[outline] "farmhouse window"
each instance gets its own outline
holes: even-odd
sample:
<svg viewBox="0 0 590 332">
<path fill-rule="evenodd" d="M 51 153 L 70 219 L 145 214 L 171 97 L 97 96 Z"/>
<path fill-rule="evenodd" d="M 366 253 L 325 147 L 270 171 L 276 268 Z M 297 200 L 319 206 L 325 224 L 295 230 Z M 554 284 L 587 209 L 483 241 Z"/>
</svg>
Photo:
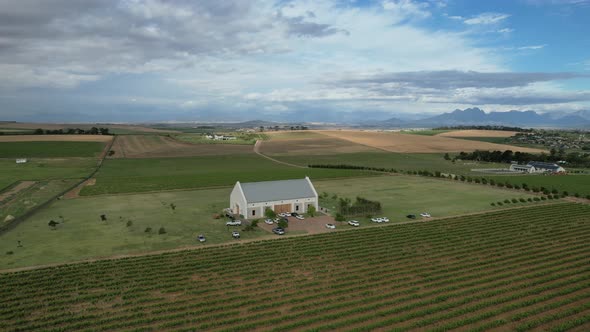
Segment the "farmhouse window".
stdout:
<svg viewBox="0 0 590 332">
<path fill-rule="evenodd" d="M 253 210 L 252 211 L 252 216 L 255 216 L 255 212 L 257 211 Z"/>
<path fill-rule="evenodd" d="M 299 205 L 296 206 L 296 211 L 299 211 Z"/>
</svg>

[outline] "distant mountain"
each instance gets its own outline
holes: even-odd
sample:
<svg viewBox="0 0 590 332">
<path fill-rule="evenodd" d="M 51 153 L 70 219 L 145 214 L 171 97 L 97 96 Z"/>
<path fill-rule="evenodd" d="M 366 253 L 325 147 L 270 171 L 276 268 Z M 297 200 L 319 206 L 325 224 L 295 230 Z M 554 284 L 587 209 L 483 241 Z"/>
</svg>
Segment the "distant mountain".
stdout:
<svg viewBox="0 0 590 332">
<path fill-rule="evenodd" d="M 587 111 L 580 111 L 580 113 L 566 113 L 561 116 L 556 117 L 555 114 L 540 114 L 534 111 L 519 111 L 513 110 L 505 112 L 493 112 L 487 113 L 476 107 L 463 110 L 458 109 L 450 113 L 446 113 L 439 115 L 407 123 L 405 125 L 422 126 L 447 126 L 470 125 L 499 125 L 529 127 L 557 127 L 580 128 L 590 128 L 590 119 L 583 116 L 590 116 Z"/>
</svg>

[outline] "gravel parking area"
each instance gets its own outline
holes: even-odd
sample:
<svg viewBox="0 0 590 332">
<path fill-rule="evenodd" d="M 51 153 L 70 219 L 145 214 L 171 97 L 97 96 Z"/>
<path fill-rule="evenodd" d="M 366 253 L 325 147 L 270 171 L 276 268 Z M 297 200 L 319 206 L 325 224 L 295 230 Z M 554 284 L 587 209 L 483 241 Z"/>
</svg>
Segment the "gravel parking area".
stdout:
<svg viewBox="0 0 590 332">
<path fill-rule="evenodd" d="M 291 231 L 304 231 L 310 234 L 315 234 L 336 231 L 333 229 L 327 229 L 324 224 L 331 223 L 335 224 L 337 228 L 342 227 L 340 222 L 336 222 L 331 216 L 323 215 L 311 218 L 307 218 L 304 220 L 299 220 L 293 217 L 288 217 L 289 222 L 289 226 L 287 230 L 287 234 Z M 271 233 L 273 228 L 277 227 L 277 224 L 269 225 L 265 223 L 263 218 L 257 226 Z"/>
</svg>

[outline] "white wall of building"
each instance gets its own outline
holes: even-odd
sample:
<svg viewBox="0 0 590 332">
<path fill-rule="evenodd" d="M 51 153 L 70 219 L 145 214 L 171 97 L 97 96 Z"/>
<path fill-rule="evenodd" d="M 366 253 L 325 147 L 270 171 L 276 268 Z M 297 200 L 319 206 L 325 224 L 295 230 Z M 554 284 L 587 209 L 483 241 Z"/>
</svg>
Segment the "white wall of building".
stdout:
<svg viewBox="0 0 590 332">
<path fill-rule="evenodd" d="M 239 182 L 237 182 L 232 191 L 230 195 L 230 208 L 234 214 L 241 214 L 245 215 L 245 212 L 247 208 L 247 203 Z"/>
</svg>

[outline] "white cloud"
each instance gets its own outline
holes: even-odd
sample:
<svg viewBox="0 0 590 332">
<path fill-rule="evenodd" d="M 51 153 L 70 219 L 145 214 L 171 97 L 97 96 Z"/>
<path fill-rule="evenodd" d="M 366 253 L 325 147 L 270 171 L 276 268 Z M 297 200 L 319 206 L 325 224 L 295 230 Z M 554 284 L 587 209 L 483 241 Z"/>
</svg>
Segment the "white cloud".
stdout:
<svg viewBox="0 0 590 332">
<path fill-rule="evenodd" d="M 511 16 L 507 14 L 497 13 L 483 13 L 468 19 L 464 20 L 464 23 L 470 25 L 487 25 L 496 24 L 510 17 Z"/>
<path fill-rule="evenodd" d="M 498 34 L 499 33 L 507 34 L 510 33 L 514 31 L 514 29 L 508 28 L 505 28 L 497 30 Z"/>
<path fill-rule="evenodd" d="M 417 2 L 410 0 L 384 0 L 382 3 L 382 7 L 387 11 L 398 17 L 402 17 L 407 19 L 416 18 L 426 18 L 432 15 L 428 10 L 429 3 L 423 2 Z"/>
<path fill-rule="evenodd" d="M 533 45 L 523 46 L 516 48 L 519 50 L 537 50 L 545 48 L 548 45 L 546 44 L 542 44 L 540 45 Z"/>
</svg>

